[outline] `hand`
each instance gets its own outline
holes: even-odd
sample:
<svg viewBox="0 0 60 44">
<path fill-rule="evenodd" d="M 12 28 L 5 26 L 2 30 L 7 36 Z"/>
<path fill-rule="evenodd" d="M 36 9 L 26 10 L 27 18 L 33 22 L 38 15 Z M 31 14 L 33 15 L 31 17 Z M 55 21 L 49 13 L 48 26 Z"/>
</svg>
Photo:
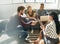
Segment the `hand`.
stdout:
<svg viewBox="0 0 60 44">
<path fill-rule="evenodd" d="M 38 19 L 35 18 L 31 18 L 36 21 Z"/>
<path fill-rule="evenodd" d="M 31 25 L 34 25 L 32 26 L 36 25 L 37 21 L 32 21 Z"/>
<path fill-rule="evenodd" d="M 43 31 L 45 29 L 44 25 L 41 25 L 40 27 Z"/>
<path fill-rule="evenodd" d="M 35 17 L 34 20 L 37 20 Z"/>
</svg>

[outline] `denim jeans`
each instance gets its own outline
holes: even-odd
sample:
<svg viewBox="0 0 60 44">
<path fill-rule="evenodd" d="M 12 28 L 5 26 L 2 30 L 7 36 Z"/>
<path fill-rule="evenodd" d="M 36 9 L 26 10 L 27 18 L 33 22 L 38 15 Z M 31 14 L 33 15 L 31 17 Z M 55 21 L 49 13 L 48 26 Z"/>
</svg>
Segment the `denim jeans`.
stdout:
<svg viewBox="0 0 60 44">
<path fill-rule="evenodd" d="M 26 38 L 28 34 L 26 30 L 25 32 L 23 27 L 20 27 L 16 28 L 20 30 L 20 34 L 19 32 L 18 36 L 20 43 L 21 44 L 25 44 L 25 38 Z"/>
<path fill-rule="evenodd" d="M 58 44 L 59 40 L 59 38 L 53 39 L 55 38 L 45 37 L 44 36 L 45 44 Z"/>
</svg>

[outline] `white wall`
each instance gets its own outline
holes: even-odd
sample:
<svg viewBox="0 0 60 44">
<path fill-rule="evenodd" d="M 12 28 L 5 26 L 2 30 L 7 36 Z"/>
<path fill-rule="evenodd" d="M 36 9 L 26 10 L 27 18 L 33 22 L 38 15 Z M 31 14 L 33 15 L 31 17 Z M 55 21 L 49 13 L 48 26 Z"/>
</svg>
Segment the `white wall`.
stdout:
<svg viewBox="0 0 60 44">
<path fill-rule="evenodd" d="M 12 15 L 13 15 L 14 12 L 15 14 L 17 7 L 22 5 L 26 7 L 27 5 L 31 5 L 33 9 L 39 9 L 40 5 L 40 3 L 25 3 L 15 4 L 11 3 L 11 1 L 9 2 L 12 4 L 0 4 L 0 19 L 3 18 L 8 18 Z M 58 5 L 56 4 L 58 4 L 58 0 L 56 0 L 56 3 L 51 3 L 53 4 L 49 3 L 44 3 L 45 5 L 45 9 L 58 9 Z M 4 1 L 2 1 L 2 2 L 3 2 Z M 5 1 L 5 3 L 6 3 L 6 2 Z M 60 7 L 60 6 L 59 5 L 59 7 Z M 1 1 L 1 0 L 0 0 L 0 1 Z M 59 0 L 59 1 L 60 1 L 60 0 Z"/>
<path fill-rule="evenodd" d="M 53 4 L 49 3 L 44 3 L 45 7 L 45 9 L 58 9 L 57 4 L 58 3 L 51 3 Z M 27 4 L 32 6 L 33 9 L 39 9 L 40 5 L 40 3 L 27 3 L 26 6 Z"/>
<path fill-rule="evenodd" d="M 58 0 L 58 8 L 60 11 L 60 0 Z"/>
</svg>

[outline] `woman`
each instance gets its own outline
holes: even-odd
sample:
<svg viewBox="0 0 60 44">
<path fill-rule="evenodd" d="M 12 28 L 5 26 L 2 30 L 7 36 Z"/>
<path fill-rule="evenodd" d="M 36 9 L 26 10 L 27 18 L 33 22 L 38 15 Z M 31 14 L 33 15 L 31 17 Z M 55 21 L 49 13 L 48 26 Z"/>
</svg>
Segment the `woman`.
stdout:
<svg viewBox="0 0 60 44">
<path fill-rule="evenodd" d="M 36 20 L 33 16 L 33 11 L 31 6 L 28 6 L 27 9 L 27 17 L 30 19 L 32 19 Z"/>
<path fill-rule="evenodd" d="M 59 26 L 60 28 L 58 18 L 58 14 L 54 12 L 51 12 L 48 17 L 49 19 L 49 24 L 46 25 L 46 27 L 42 26 L 41 27 L 42 31 L 43 29 L 43 33 L 45 37 L 44 38 L 46 37 L 47 38 L 43 40 L 47 43 L 45 44 L 58 44 L 59 40 L 58 36 L 59 32 L 59 28 L 60 30 Z"/>
<path fill-rule="evenodd" d="M 31 6 L 28 6 L 27 11 L 28 9 L 27 16 L 29 19 L 29 21 L 35 21 L 33 22 L 37 23 L 37 19 L 35 18 L 39 18 L 35 16 L 37 16 L 36 11 L 33 11 Z M 36 25 L 32 26 L 31 27 L 30 31 L 31 29 L 31 33 L 35 32 L 32 30 L 37 28 L 34 27 L 38 27 L 36 26 L 38 25 L 39 30 L 40 29 L 39 24 L 36 24 Z"/>
<path fill-rule="evenodd" d="M 39 17 L 36 12 L 37 11 L 33 11 L 32 14 L 33 16 L 30 17 L 30 20 L 35 21 L 37 23 L 33 26 L 31 26 L 32 28 L 32 30 L 35 29 L 33 30 L 37 29 L 39 34 L 40 30 L 40 26 L 39 21 Z M 32 32 L 33 32 L 33 31 L 32 31 Z"/>
</svg>

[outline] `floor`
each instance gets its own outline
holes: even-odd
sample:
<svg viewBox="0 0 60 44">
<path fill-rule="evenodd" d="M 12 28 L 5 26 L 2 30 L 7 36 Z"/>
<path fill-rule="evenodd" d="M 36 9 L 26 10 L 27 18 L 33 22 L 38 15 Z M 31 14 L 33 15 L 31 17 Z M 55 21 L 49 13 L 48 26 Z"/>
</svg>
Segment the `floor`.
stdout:
<svg viewBox="0 0 60 44">
<path fill-rule="evenodd" d="M 0 33 L 0 44 L 24 44 L 24 42 L 21 42 L 23 41 L 25 41 L 18 38 L 19 30 L 4 30 L 4 31 Z M 21 41 L 20 41 L 20 40 L 21 40 Z"/>
<path fill-rule="evenodd" d="M 26 44 L 26 42 L 25 41 L 18 38 L 18 33 L 19 35 L 20 30 L 4 30 L 4 31 L 0 33 L 0 44 Z M 60 44 L 60 43 L 59 42 L 59 44 Z"/>
</svg>

